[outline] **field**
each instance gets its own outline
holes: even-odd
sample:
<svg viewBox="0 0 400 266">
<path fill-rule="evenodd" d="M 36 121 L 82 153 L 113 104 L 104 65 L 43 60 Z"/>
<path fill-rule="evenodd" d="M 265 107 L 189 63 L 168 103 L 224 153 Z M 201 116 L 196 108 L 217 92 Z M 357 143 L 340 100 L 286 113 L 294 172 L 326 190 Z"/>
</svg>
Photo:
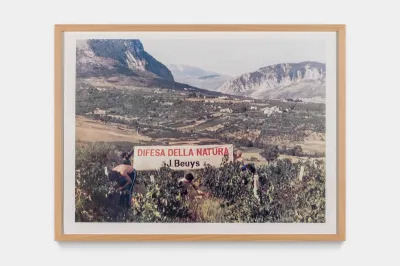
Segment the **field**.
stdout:
<svg viewBox="0 0 400 266">
<path fill-rule="evenodd" d="M 324 222 L 325 215 L 325 105 L 320 103 L 307 103 L 290 101 L 259 100 L 223 95 L 207 95 L 192 91 L 133 87 L 114 88 L 111 84 L 99 87 L 78 82 L 76 109 L 76 146 L 77 154 L 76 221 L 159 222 Z M 139 172 L 130 209 L 119 208 L 113 186 L 104 173 L 104 167 L 111 168 L 121 162 L 120 154 L 136 145 L 185 145 L 218 144 L 234 144 L 234 150 L 242 151 L 242 160 L 237 162 L 226 162 L 219 168 L 208 167 L 195 171 L 197 186 L 207 193 L 201 196 L 189 190 L 190 201 L 180 198 L 176 182 L 185 173 L 164 168 L 157 171 Z M 242 181 L 244 177 L 240 170 L 242 163 L 254 163 L 260 178 L 259 200 L 254 198 L 251 184 L 243 185 Z M 299 176 L 300 169 L 304 169 L 304 175 Z"/>
<path fill-rule="evenodd" d="M 127 141 L 138 144 L 144 144 L 149 142 L 163 144 L 199 144 L 232 143 L 238 148 L 245 150 L 245 147 L 263 149 L 268 145 L 277 145 L 281 147 L 291 148 L 298 145 L 309 155 L 321 154 L 325 153 L 325 104 L 245 99 L 230 96 L 214 97 L 191 92 L 178 92 L 171 90 L 139 88 L 131 89 L 96 88 L 85 86 L 77 89 L 77 139 L 83 141 L 102 141 L 106 142 Z"/>
<path fill-rule="evenodd" d="M 147 171 L 139 172 L 137 178 L 130 208 L 121 207 L 118 203 L 119 193 L 115 192 L 115 183 L 109 181 L 104 172 L 104 167 L 111 167 L 121 161 L 116 152 L 118 147 L 112 144 L 100 143 L 85 143 L 78 146 L 76 160 L 77 173 L 76 178 L 76 212 L 75 221 L 80 222 L 136 222 L 169 223 L 173 222 L 186 223 L 239 223 L 321 223 L 325 222 L 325 163 L 321 160 L 301 160 L 295 163 L 287 159 L 282 160 L 278 159 L 267 165 L 261 165 L 257 167 L 260 182 L 258 198 L 254 195 L 252 182 L 243 182 L 252 178 L 246 173 L 240 172 L 241 164 L 224 162 L 219 168 L 208 167 L 194 171 L 196 177 L 195 184 L 205 194 L 197 195 L 195 189 L 190 189 L 187 198 L 182 198 L 177 180 L 183 176 L 183 171 L 176 171 L 163 167 L 156 171 Z M 298 173 L 303 166 L 305 175 L 300 178 Z"/>
<path fill-rule="evenodd" d="M 105 124 L 97 120 L 95 120 L 81 116 L 76 116 L 76 135 L 78 141 L 97 142 L 109 142 L 124 141 L 128 142 L 137 143 L 145 142 L 150 140 L 150 138 L 137 134 L 136 130 L 129 128 L 124 125 L 116 124 L 108 123 L 110 124 Z"/>
</svg>

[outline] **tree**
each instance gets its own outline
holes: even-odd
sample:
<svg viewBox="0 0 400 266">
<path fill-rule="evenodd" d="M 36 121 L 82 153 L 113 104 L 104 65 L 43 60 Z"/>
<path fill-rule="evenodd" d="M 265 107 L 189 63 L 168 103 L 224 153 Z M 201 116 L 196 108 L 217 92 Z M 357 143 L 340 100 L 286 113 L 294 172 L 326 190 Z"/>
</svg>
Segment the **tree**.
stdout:
<svg viewBox="0 0 400 266">
<path fill-rule="evenodd" d="M 303 155 L 303 151 L 301 146 L 300 145 L 296 145 L 293 149 L 293 155 L 296 156 L 301 156 Z"/>
<path fill-rule="evenodd" d="M 279 155 L 279 149 L 277 145 L 267 145 L 264 150 L 261 154 L 269 163 L 277 159 Z"/>
</svg>

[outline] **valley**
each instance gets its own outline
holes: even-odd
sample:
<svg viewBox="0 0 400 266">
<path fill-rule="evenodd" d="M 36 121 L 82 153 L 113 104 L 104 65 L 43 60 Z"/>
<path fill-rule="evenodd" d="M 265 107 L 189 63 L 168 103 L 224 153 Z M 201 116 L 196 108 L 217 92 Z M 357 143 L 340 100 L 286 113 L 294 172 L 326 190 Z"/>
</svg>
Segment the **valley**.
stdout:
<svg viewBox="0 0 400 266">
<path fill-rule="evenodd" d="M 97 142 L 124 143 L 125 148 L 129 149 L 135 145 L 176 145 L 232 143 L 235 147 L 243 152 L 243 159 L 247 162 L 252 162 L 257 165 L 267 163 L 260 154 L 267 145 L 276 145 L 281 148 L 290 149 L 297 145 L 301 146 L 305 157 L 324 158 L 325 148 L 325 104 L 282 101 L 243 99 L 232 96 L 207 96 L 186 91 L 182 92 L 164 89 L 137 88 L 133 90 L 129 89 L 101 88 L 89 87 L 87 85 L 77 90 L 77 100 L 76 136 L 78 142 Z M 282 154 L 285 158 L 294 159 L 296 158 Z"/>
<path fill-rule="evenodd" d="M 75 204 L 75 222 L 82 222 L 230 222 L 248 222 L 252 223 L 271 222 L 285 223 L 292 222 L 325 223 L 325 127 L 326 123 L 325 102 L 325 64 L 315 62 L 285 63 L 263 66 L 257 70 L 234 77 L 207 70 L 191 65 L 173 65 L 160 62 L 145 50 L 141 41 L 137 39 L 91 39 L 77 41 L 76 57 L 75 110 L 76 169 Z M 137 171 L 129 191 L 121 191 L 123 187 L 109 174 L 111 169 L 133 169 L 125 164 L 132 164 Z M 181 180 L 194 176 L 193 190 L 181 185 Z M 219 53 L 212 56 L 208 53 L 203 59 L 218 64 Z M 230 64 L 218 69 L 222 73 L 229 73 Z M 162 52 L 165 47 L 158 44 L 152 48 Z M 196 146 L 195 151 L 181 147 L 186 145 Z M 169 58 L 175 60 L 180 54 L 168 54 Z M 216 149 L 200 146 L 217 144 Z M 199 49 L 212 49 L 207 46 L 195 46 Z M 186 159 L 196 153 L 198 159 Z M 195 50 L 190 50 L 190 55 L 197 55 Z M 136 147 L 134 156 L 129 152 Z M 160 161 L 159 156 L 168 158 Z M 242 58 L 244 64 L 249 58 Z M 166 54 L 158 54 L 164 59 Z M 240 61 L 235 65 L 240 67 Z"/>
<path fill-rule="evenodd" d="M 244 152 L 243 158 L 256 164 L 265 163 L 265 159 L 259 154 L 273 146 L 280 150 L 280 155 L 293 160 L 297 157 L 322 158 L 325 153 L 325 65 L 317 62 L 285 63 L 263 67 L 253 72 L 244 74 L 235 78 L 189 65 L 165 65 L 146 52 L 140 40 L 113 40 L 80 40 L 77 44 L 76 115 L 76 134 L 78 142 L 103 142 L 120 143 L 131 147 L 135 145 L 173 145 L 229 143 Z"/>
</svg>

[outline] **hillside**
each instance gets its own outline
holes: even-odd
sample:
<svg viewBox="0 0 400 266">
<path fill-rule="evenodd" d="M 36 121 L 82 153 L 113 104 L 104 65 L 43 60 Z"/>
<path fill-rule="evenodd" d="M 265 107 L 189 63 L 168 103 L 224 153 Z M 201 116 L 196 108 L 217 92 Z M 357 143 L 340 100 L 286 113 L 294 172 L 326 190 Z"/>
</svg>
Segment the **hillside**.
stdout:
<svg viewBox="0 0 400 266">
<path fill-rule="evenodd" d="M 302 62 L 300 63 L 286 63 L 273 65 L 261 68 L 256 71 L 244 74 L 232 80 L 226 82 L 218 89 L 221 93 L 244 96 L 255 98 L 272 99 L 297 98 L 311 98 L 318 97 L 325 98 L 325 93 L 326 73 L 325 64 L 316 62 Z"/>
<path fill-rule="evenodd" d="M 215 92 L 211 92 L 186 84 L 176 82 L 171 72 L 167 67 L 145 51 L 143 46 L 140 40 L 104 39 L 99 40 L 95 39 L 89 40 L 81 40 L 77 41 L 76 56 L 76 65 L 77 87 L 118 88 L 131 89 L 142 88 L 147 88 L 151 89 L 158 88 L 191 91 L 209 95 L 218 95 L 221 93 Z"/>
<path fill-rule="evenodd" d="M 168 68 L 145 51 L 143 46 L 140 40 L 100 39 L 102 40 L 93 39 L 91 40 L 83 40 L 77 42 L 77 77 L 98 76 L 108 76 L 114 74 L 121 74 L 130 75 L 150 73 L 157 77 L 170 81 L 174 80 L 172 75 Z"/>
</svg>

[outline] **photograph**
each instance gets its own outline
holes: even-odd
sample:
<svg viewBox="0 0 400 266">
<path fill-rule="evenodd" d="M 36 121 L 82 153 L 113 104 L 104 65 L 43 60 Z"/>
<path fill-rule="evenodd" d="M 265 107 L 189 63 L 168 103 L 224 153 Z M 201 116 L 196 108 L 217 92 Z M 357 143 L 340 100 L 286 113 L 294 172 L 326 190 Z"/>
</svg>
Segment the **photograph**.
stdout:
<svg viewBox="0 0 400 266">
<path fill-rule="evenodd" d="M 325 223 L 325 185 L 326 117 L 325 113 L 326 83 L 326 49 L 324 41 L 280 39 L 174 39 L 84 39 L 76 41 L 76 153 L 75 222 L 214 223 Z"/>
<path fill-rule="evenodd" d="M 190 235 L 204 239 L 293 239 L 342 239 L 343 181 L 344 139 L 344 63 L 344 27 L 340 25 L 279 26 L 269 25 L 123 25 L 119 26 L 61 25 L 56 28 L 56 121 L 56 188 L 55 199 L 56 235 L 70 239 L 82 236 L 118 239 L 122 236 L 128 239 L 192 239 Z"/>
</svg>

